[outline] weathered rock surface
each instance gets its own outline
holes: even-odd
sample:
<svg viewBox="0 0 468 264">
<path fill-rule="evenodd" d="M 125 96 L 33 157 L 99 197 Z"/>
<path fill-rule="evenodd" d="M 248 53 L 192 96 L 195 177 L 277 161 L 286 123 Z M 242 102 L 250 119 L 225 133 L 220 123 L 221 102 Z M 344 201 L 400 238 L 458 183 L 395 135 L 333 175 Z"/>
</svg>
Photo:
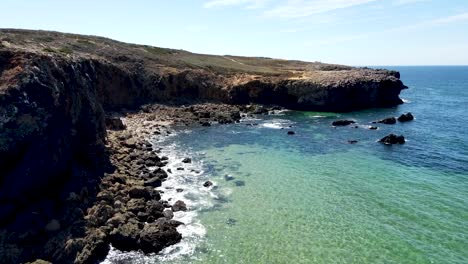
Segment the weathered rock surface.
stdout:
<svg viewBox="0 0 468 264">
<path fill-rule="evenodd" d="M 332 122 L 332 126 L 346 126 L 352 124 L 356 123 L 355 122 L 354 120 L 337 120 Z"/>
<path fill-rule="evenodd" d="M 209 181 L 207 181 L 202 185 L 205 187 L 209 187 L 213 186 L 213 182 Z"/>
<path fill-rule="evenodd" d="M 396 118 L 394 117 L 388 117 L 390 118 L 385 118 L 381 120 L 375 121 L 373 123 L 391 124 L 395 124 L 396 122 Z"/>
<path fill-rule="evenodd" d="M 380 142 L 387 145 L 400 144 L 405 144 L 405 139 L 403 135 L 398 136 L 394 134 L 390 134 L 388 135 L 378 141 Z"/>
<path fill-rule="evenodd" d="M 176 201 L 172 207 L 172 211 L 175 212 L 182 211 L 186 211 L 187 209 L 186 205 L 183 201 L 177 200 L 179 201 Z"/>
<path fill-rule="evenodd" d="M 414 120 L 414 115 L 413 117 L 412 113 L 408 112 L 409 113 L 402 114 L 399 118 L 398 116 L 398 121 L 401 122 L 406 122 Z"/>
</svg>

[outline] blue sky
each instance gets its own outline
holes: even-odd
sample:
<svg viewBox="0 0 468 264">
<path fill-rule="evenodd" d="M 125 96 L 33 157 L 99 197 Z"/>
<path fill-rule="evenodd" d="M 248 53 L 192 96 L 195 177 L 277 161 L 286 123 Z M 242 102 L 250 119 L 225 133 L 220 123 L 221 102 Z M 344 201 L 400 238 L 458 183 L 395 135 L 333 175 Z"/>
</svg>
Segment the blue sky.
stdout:
<svg viewBox="0 0 468 264">
<path fill-rule="evenodd" d="M 40 29 L 104 36 L 127 42 L 182 49 L 200 53 L 257 56 L 357 65 L 468 65 L 468 0 L 260 0 L 134 0 L 130 1 L 108 0 L 95 1 L 83 0 L 78 1 L 48 0 L 1 0 L 0 28 L 17 28 Z"/>
</svg>

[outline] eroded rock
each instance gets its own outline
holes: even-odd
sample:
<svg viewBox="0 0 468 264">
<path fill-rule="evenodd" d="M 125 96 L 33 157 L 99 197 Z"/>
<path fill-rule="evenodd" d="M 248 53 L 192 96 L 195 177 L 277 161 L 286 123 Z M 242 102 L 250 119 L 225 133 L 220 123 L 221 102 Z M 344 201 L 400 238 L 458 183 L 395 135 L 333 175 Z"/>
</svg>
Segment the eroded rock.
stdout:
<svg viewBox="0 0 468 264">
<path fill-rule="evenodd" d="M 398 116 L 398 121 L 401 122 L 406 122 L 414 120 L 414 115 L 413 117 L 412 113 L 408 112 L 409 113 L 402 114 L 399 118 Z"/>
<path fill-rule="evenodd" d="M 356 122 L 353 120 L 337 120 L 332 122 L 332 126 L 347 126 L 351 124 L 353 124 Z"/>
<path fill-rule="evenodd" d="M 394 134 L 390 134 L 388 135 L 378 141 L 380 142 L 387 145 L 400 144 L 405 144 L 405 139 L 403 135 L 398 136 Z"/>
</svg>

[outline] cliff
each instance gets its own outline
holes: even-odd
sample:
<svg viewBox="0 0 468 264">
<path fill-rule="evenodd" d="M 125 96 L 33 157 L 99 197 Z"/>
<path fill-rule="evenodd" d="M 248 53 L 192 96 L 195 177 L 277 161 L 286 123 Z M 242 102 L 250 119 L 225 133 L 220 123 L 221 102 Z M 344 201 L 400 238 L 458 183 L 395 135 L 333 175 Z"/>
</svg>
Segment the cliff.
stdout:
<svg viewBox="0 0 468 264">
<path fill-rule="evenodd" d="M 105 114 L 111 111 L 123 111 L 136 108 L 147 103 L 211 101 L 233 104 L 245 104 L 252 103 L 280 105 L 291 109 L 330 111 L 351 111 L 365 108 L 394 106 L 402 103 L 398 95 L 405 87 L 399 79 L 399 73 L 393 71 L 356 68 L 346 66 L 262 58 L 203 55 L 184 51 L 129 44 L 99 37 L 68 34 L 54 32 L 1 29 L 0 34 L 0 228 L 7 228 L 19 232 L 26 227 L 30 227 L 38 212 L 48 215 L 58 214 L 63 208 L 56 204 L 50 206 L 49 201 L 65 201 L 71 192 L 81 193 L 85 190 L 87 196 L 94 197 L 103 174 L 113 168 L 108 163 L 108 155 L 105 148 L 106 137 Z M 42 218 L 33 223 L 40 227 L 48 222 Z"/>
</svg>

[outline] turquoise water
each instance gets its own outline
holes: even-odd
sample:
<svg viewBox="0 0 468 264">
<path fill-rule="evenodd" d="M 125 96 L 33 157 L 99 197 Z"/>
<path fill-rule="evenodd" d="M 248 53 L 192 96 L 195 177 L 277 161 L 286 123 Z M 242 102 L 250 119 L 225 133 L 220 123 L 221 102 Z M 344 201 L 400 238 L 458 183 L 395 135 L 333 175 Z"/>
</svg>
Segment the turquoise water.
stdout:
<svg viewBox="0 0 468 264">
<path fill-rule="evenodd" d="M 205 231 L 196 239 L 193 252 L 167 262 L 172 263 L 468 263 L 468 125 L 466 115 L 468 108 L 468 67 L 396 67 L 401 73 L 403 82 L 411 88 L 403 91 L 401 96 L 409 102 L 394 108 L 369 110 L 343 114 L 286 111 L 280 115 L 262 117 L 258 120 L 246 120 L 239 124 L 194 129 L 189 133 L 182 133 L 169 140 L 179 148 L 191 153 L 195 162 L 200 162 L 204 172 L 197 177 L 215 182 L 208 206 L 192 207 Z M 411 111 L 417 117 L 413 122 L 383 125 L 376 131 L 366 129 L 370 121 Z M 405 145 L 388 147 L 375 141 L 391 132 L 404 135 L 408 140 Z M 359 122 L 359 128 L 348 127 L 334 128 L 329 125 L 338 118 L 352 118 Z M 290 128 L 297 133 L 293 136 L 285 135 Z M 357 144 L 349 145 L 347 140 L 359 140 Z M 189 200 L 194 197 L 186 194 L 185 199 Z M 259 123 L 255 126 L 246 126 L 250 123 Z"/>
</svg>

